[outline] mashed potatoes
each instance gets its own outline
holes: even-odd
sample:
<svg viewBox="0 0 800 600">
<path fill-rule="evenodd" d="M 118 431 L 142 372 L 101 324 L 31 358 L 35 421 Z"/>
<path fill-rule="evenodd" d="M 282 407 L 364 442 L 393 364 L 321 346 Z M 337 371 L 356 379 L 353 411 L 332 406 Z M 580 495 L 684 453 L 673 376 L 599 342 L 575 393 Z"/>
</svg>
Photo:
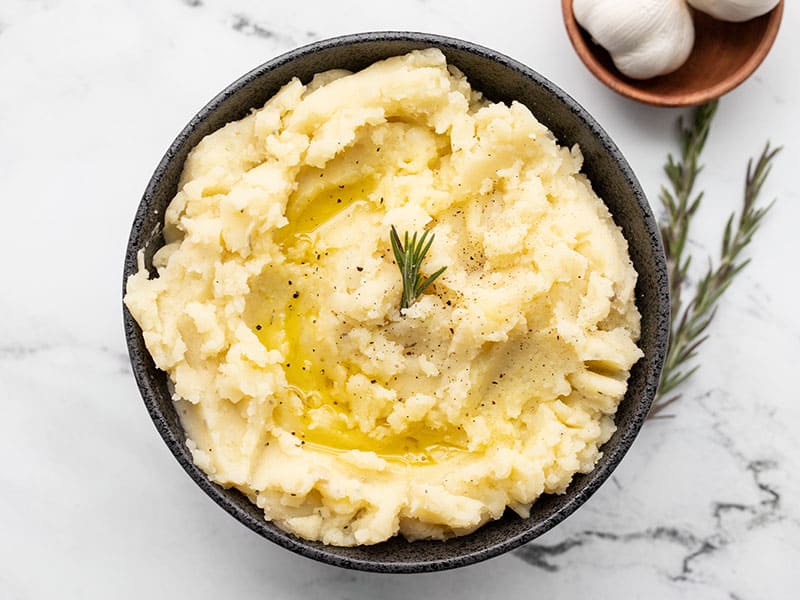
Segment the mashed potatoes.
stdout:
<svg viewBox="0 0 800 600">
<path fill-rule="evenodd" d="M 319 75 L 307 86 L 291 80 L 262 108 L 204 138 L 187 158 L 178 192 L 167 211 L 163 247 L 153 259 L 159 275 L 152 279 L 144 266 L 127 282 L 126 304 L 142 329 L 149 352 L 174 383 L 174 397 L 195 462 L 218 484 L 239 489 L 264 510 L 266 518 L 301 537 L 337 545 L 375 544 L 399 533 L 412 540 L 465 535 L 510 508 L 524 517 L 540 493 L 563 493 L 575 473 L 591 471 L 614 428 L 613 415 L 625 392 L 629 370 L 638 358 L 639 313 L 634 303 L 635 275 L 622 234 L 580 170 L 580 150 L 562 148 L 523 104 L 489 104 L 435 48 L 381 61 L 356 74 L 336 70 Z M 445 273 L 408 309 L 399 310 L 402 284 L 388 238 L 391 224 L 401 232 L 431 230 L 436 238 L 421 268 L 424 276 L 446 265 Z"/>
</svg>

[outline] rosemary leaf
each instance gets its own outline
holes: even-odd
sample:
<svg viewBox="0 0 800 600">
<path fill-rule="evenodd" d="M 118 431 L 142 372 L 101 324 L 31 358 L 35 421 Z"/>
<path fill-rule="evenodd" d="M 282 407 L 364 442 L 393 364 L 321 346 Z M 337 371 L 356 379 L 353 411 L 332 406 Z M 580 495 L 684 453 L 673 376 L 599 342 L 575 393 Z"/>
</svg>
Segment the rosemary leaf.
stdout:
<svg viewBox="0 0 800 600">
<path fill-rule="evenodd" d="M 409 232 L 405 232 L 402 242 L 393 224 L 390 229 L 390 241 L 397 265 L 401 273 L 403 288 L 401 300 L 401 310 L 408 308 L 447 268 L 442 267 L 423 280 L 420 270 L 421 264 L 433 242 L 435 235 L 428 231 L 424 231 L 420 237 L 416 231 L 409 239 Z"/>
</svg>

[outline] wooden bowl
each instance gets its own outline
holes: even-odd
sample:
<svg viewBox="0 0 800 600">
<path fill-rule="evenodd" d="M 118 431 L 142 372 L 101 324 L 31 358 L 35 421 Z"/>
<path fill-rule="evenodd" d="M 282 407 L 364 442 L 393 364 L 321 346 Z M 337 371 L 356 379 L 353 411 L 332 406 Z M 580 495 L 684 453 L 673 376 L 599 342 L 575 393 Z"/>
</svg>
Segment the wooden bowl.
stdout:
<svg viewBox="0 0 800 600">
<path fill-rule="evenodd" d="M 590 35 L 576 22 L 572 8 L 573 0 L 562 0 L 562 11 L 568 35 L 580 59 L 597 78 L 613 90 L 627 97 L 656 106 L 688 106 L 697 105 L 719 97 L 735 88 L 751 75 L 766 57 L 778 33 L 784 6 L 783 0 L 770 12 L 752 20 L 741 23 L 724 22 L 692 9 L 696 34 L 695 45 L 686 63 L 672 73 L 645 80 L 636 80 L 623 75 L 614 65 L 607 51 L 593 42 Z"/>
</svg>

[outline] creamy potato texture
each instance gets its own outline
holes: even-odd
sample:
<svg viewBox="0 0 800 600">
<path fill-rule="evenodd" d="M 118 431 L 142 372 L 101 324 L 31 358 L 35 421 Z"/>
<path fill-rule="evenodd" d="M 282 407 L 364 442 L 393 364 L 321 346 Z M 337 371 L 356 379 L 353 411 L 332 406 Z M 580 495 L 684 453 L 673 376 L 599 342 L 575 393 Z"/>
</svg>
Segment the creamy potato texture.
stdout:
<svg viewBox="0 0 800 600">
<path fill-rule="evenodd" d="M 128 280 L 125 300 L 158 367 L 168 372 L 195 462 L 219 485 L 240 489 L 281 527 L 300 536 L 334 545 L 374 544 L 399 533 L 410 539 L 443 538 L 468 533 L 511 508 L 524 517 L 539 494 L 564 492 L 575 473 L 591 471 L 614 428 L 613 416 L 624 393 L 630 368 L 638 359 L 639 314 L 634 302 L 635 273 L 622 234 L 581 171 L 580 149 L 564 149 L 524 105 L 487 103 L 437 49 L 429 49 L 379 62 L 355 74 L 337 70 L 317 75 L 309 85 L 291 80 L 262 108 L 204 138 L 188 157 L 177 194 L 166 212 L 163 247 L 155 256 L 156 278 L 143 267 Z M 401 281 L 388 238 L 391 224 L 402 232 L 431 230 L 436 238 L 421 268 L 424 276 L 445 265 L 447 271 L 408 309 L 400 311 Z"/>
</svg>

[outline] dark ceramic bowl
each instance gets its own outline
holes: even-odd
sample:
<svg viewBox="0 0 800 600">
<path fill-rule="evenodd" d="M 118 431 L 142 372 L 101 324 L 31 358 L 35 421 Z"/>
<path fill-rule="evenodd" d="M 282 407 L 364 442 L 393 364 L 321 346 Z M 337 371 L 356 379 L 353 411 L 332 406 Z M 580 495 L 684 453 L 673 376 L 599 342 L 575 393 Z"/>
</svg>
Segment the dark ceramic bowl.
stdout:
<svg viewBox="0 0 800 600">
<path fill-rule="evenodd" d="M 160 162 L 145 191 L 133 224 L 124 265 L 124 279 L 136 271 L 136 252 L 142 248 L 149 268 L 154 251 L 163 244 L 161 230 L 165 209 L 174 196 L 186 155 L 203 137 L 261 105 L 295 75 L 306 83 L 317 72 L 335 68 L 358 70 L 378 60 L 426 47 L 439 47 L 450 62 L 464 72 L 473 86 L 494 101 L 522 101 L 557 137 L 562 145 L 580 144 L 585 158 L 584 170 L 622 228 L 639 278 L 636 290 L 642 321 L 641 347 L 645 356 L 633 367 L 627 393 L 616 415 L 617 431 L 603 447 L 603 455 L 592 473 L 576 476 L 564 495 L 544 495 L 535 502 L 529 518 L 523 520 L 509 510 L 502 519 L 489 523 L 470 535 L 449 540 L 408 542 L 398 537 L 374 546 L 348 548 L 334 547 L 299 539 L 264 520 L 263 513 L 237 490 L 219 488 L 194 464 L 185 443 L 186 438 L 167 387 L 167 376 L 156 368 L 144 344 L 140 328 L 124 308 L 125 331 L 133 370 L 146 406 L 162 438 L 191 478 L 218 504 L 247 527 L 283 547 L 310 558 L 338 566 L 377 572 L 421 572 L 442 570 L 471 564 L 510 551 L 549 530 L 582 505 L 611 474 L 635 439 L 654 398 L 667 344 L 669 304 L 665 261 L 658 230 L 647 201 L 628 163 L 606 133 L 580 105 L 548 80 L 526 66 L 496 52 L 469 42 L 427 34 L 400 32 L 383 32 L 352 35 L 318 42 L 284 54 L 243 76 L 207 104 L 183 129 Z"/>
</svg>

